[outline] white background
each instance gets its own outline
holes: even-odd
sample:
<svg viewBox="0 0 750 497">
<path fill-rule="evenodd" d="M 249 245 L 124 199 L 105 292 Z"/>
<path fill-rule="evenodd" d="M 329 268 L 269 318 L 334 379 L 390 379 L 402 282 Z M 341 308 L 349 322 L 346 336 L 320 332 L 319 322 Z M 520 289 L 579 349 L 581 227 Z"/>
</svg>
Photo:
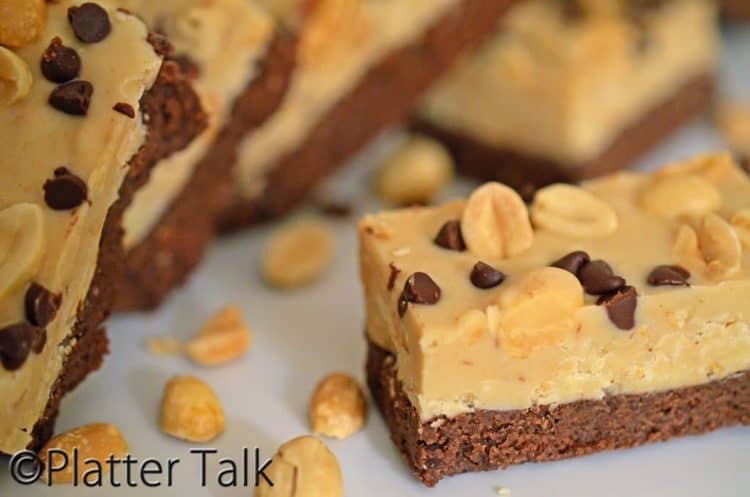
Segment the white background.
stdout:
<svg viewBox="0 0 750 497">
<path fill-rule="evenodd" d="M 307 432 L 306 401 L 318 379 L 333 370 L 346 371 L 363 380 L 364 349 L 362 300 L 358 276 L 353 218 L 334 222 L 337 258 L 324 279 L 308 289 L 283 294 L 264 288 L 257 271 L 267 228 L 223 239 L 212 248 L 204 264 L 185 289 L 173 296 L 161 310 L 151 315 L 134 315 L 113 319 L 109 326 L 112 352 L 101 371 L 65 399 L 57 428 L 63 430 L 93 421 L 112 422 L 123 430 L 135 457 L 179 458 L 173 488 L 93 489 L 16 485 L 4 470 L 0 471 L 0 496 L 47 496 L 129 495 L 239 497 L 253 494 L 250 488 L 225 489 L 213 484 L 201 489 L 197 456 L 189 454 L 190 445 L 161 435 L 156 424 L 162 386 L 173 373 L 197 374 L 211 384 L 222 400 L 227 417 L 227 431 L 212 444 L 225 457 L 239 458 L 241 447 L 258 447 L 267 458 L 282 441 Z M 559 462 L 518 466 L 507 470 L 448 478 L 430 491 L 416 482 L 402 463 L 377 412 L 372 408 L 366 429 L 347 440 L 329 442 L 340 461 L 345 481 L 345 494 L 350 497 L 387 496 L 493 496 L 496 485 L 511 488 L 513 497 L 657 496 L 661 497 L 750 496 L 750 428 L 736 428 L 644 447 Z M 146 353 L 143 344 L 146 337 L 165 334 L 188 338 L 207 315 L 231 301 L 241 306 L 255 337 L 250 353 L 240 361 L 218 369 L 199 369 L 180 357 L 157 358 Z M 722 93 L 750 100 L 750 28 L 730 33 L 722 81 Z M 647 157 L 638 167 L 646 168 L 722 145 L 716 133 L 706 121 L 691 126 Z M 355 166 L 329 184 L 327 190 L 344 199 L 354 199 L 359 214 L 378 207 L 362 186 L 387 143 L 387 138 L 360 158 Z M 467 192 L 468 184 L 458 184 L 446 196 Z M 209 475 L 215 472 L 215 464 L 209 464 Z"/>
</svg>

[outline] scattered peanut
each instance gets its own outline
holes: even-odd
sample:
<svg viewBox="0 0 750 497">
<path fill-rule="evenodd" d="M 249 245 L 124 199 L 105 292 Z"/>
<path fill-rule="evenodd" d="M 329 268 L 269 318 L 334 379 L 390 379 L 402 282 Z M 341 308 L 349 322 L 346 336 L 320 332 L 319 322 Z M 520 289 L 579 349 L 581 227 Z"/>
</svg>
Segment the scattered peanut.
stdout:
<svg viewBox="0 0 750 497">
<path fill-rule="evenodd" d="M 481 258 L 496 259 L 512 257 L 521 253 L 531 247 L 534 237 L 526 207 L 520 196 L 512 189 L 499 183 L 490 182 L 476 189 L 468 199 L 461 220 L 462 235 L 470 251 Z"/>
<path fill-rule="evenodd" d="M 719 106 L 716 115 L 717 126 L 721 132 L 730 148 L 738 152 L 745 154 L 750 154 L 750 105 L 745 103 L 737 102 L 726 102 Z"/>
<path fill-rule="evenodd" d="M 700 217 L 711 212 L 715 212 L 721 208 L 722 201 L 720 192 L 712 183 L 700 176 L 692 174 L 675 174 L 655 179 L 647 184 L 641 199 L 644 208 L 653 213 L 663 217 L 676 219 L 681 218 L 691 219 Z"/>
<path fill-rule="evenodd" d="M 181 342 L 175 338 L 171 337 L 154 337 L 146 339 L 146 348 L 149 353 L 156 356 L 179 355 L 183 350 L 183 346 Z"/>
<path fill-rule="evenodd" d="M 272 487 L 262 478 L 254 493 L 254 497 L 341 497 L 343 493 L 343 485 L 341 471 L 335 455 L 318 439 L 312 436 L 302 436 L 289 441 L 282 445 L 278 450 L 266 472 L 273 483 Z"/>
<path fill-rule="evenodd" d="M 523 357 L 529 354 L 535 348 L 551 344 L 560 340 L 569 332 L 575 329 L 575 313 L 584 303 L 583 296 L 584 292 L 578 279 L 570 272 L 552 267 L 546 267 L 529 273 L 520 279 L 504 287 L 499 296 L 496 309 L 488 308 L 488 319 L 501 347 L 512 356 Z"/>
<path fill-rule="evenodd" d="M 739 271 L 741 265 L 742 247 L 735 231 L 723 218 L 714 214 L 709 214 L 704 219 L 698 234 L 698 243 L 700 250 L 707 265 L 707 277 L 712 280 L 721 280 L 731 277 Z"/>
<path fill-rule="evenodd" d="M 250 346 L 252 338 L 251 332 L 243 321 L 241 312 L 236 306 L 228 306 L 211 316 L 203 325 L 197 334 L 185 346 L 186 353 L 191 360 L 200 365 L 207 366 L 215 366 L 227 363 L 242 356 Z"/>
<path fill-rule="evenodd" d="M 128 446 L 119 430 L 114 425 L 103 423 L 91 423 L 60 434 L 49 440 L 39 452 L 40 459 L 44 467 L 60 468 L 53 473 L 52 482 L 47 482 L 47 471 L 43 472 L 42 477 L 45 482 L 55 484 L 68 484 L 74 482 L 74 467 L 72 463 L 75 449 L 78 453 L 78 461 L 84 461 L 90 459 L 98 461 L 105 471 L 109 467 L 105 462 L 111 456 L 117 459 L 122 459 L 128 451 Z M 84 474 L 89 467 L 85 464 L 78 464 L 77 481 L 83 481 Z M 64 452 L 65 456 L 55 452 L 49 453 L 53 448 Z"/>
<path fill-rule="evenodd" d="M 744 248 L 750 250 L 750 208 L 746 208 L 737 212 L 731 219 L 731 223 Z"/>
<path fill-rule="evenodd" d="M 209 441 L 215 438 L 223 431 L 225 423 L 223 409 L 217 397 L 211 388 L 199 379 L 191 376 L 174 376 L 166 385 L 163 393 L 161 409 L 160 424 L 162 431 L 179 439 L 195 442 L 202 442 Z"/>
<path fill-rule="evenodd" d="M 0 0 L 0 44 L 12 48 L 19 48 L 27 45 L 35 40 L 43 31 L 46 21 L 47 7 L 46 0 Z"/>
<path fill-rule="evenodd" d="M 0 46 L 0 106 L 9 106 L 25 97 L 30 91 L 32 84 L 32 74 L 26 62 L 13 52 L 4 47 Z"/>
<path fill-rule="evenodd" d="M 332 236 L 326 224 L 321 221 L 309 218 L 292 222 L 276 230 L 269 239 L 265 249 L 262 271 L 267 283 L 274 287 L 285 289 L 299 287 L 309 284 L 318 278 L 330 264 L 333 256 L 333 241 Z"/>
<path fill-rule="evenodd" d="M 604 237 L 615 231 L 618 225 L 618 217 L 613 208 L 604 201 L 580 187 L 563 184 L 555 184 L 541 189 L 536 193 L 531 209 L 531 217 L 535 227 L 551 231 L 565 236 L 576 237 Z"/>
<path fill-rule="evenodd" d="M 18 203 L 0 211 L 0 298 L 16 289 L 22 284 L 26 283 L 37 270 L 44 252 L 44 223 L 42 210 L 38 205 L 29 203 Z"/>
<path fill-rule="evenodd" d="M 366 419 L 367 407 L 365 396 L 356 380 L 349 376 L 341 373 L 335 373 L 326 377 L 318 383 L 310 400 L 308 410 L 308 415 L 312 430 L 314 433 L 340 439 L 347 438 L 362 428 Z"/>
<path fill-rule="evenodd" d="M 431 139 L 424 137 L 415 136 L 411 138 L 384 162 L 375 178 L 373 188 L 380 198 L 389 203 L 399 205 L 427 203 L 443 188 L 452 181 L 454 174 L 454 167 L 452 158 L 443 145 Z"/>
</svg>

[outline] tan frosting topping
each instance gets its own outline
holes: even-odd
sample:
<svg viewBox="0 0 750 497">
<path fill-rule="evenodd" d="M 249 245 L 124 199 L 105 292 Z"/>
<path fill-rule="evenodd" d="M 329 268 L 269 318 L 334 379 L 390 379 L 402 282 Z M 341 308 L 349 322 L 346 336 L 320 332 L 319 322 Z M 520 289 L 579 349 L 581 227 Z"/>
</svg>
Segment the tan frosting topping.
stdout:
<svg viewBox="0 0 750 497">
<path fill-rule="evenodd" d="M 49 5 L 47 24 L 37 41 L 14 52 L 30 72 L 32 81 L 27 94 L 10 105 L 0 106 L 0 226 L 0 274 L 16 271 L 12 286 L 5 277 L 0 292 L 0 328 L 25 320 L 24 295 L 31 281 L 37 282 L 51 291 L 62 295 L 61 305 L 54 320 L 47 326 L 47 342 L 41 353 L 31 353 L 21 367 L 13 371 L 0 368 L 0 452 L 11 452 L 24 448 L 30 441 L 33 426 L 45 408 L 51 388 L 61 369 L 63 360 L 74 343 L 67 338 L 76 320 L 76 312 L 86 295 L 93 277 L 103 225 L 109 207 L 117 200 L 119 189 L 128 170 L 124 166 L 143 144 L 146 130 L 137 114 L 135 120 L 113 110 L 115 103 L 127 103 L 137 110 L 144 91 L 152 85 L 161 66 L 161 60 L 147 41 L 147 28 L 138 19 L 107 6 L 111 24 L 111 33 L 101 42 L 86 44 L 77 41 L 65 15 L 69 7 L 79 5 L 82 1 L 63 0 Z M 40 58 L 54 36 L 59 36 L 64 44 L 78 51 L 82 65 L 80 78 L 91 82 L 94 89 L 87 117 L 70 116 L 53 108 L 46 102 L 55 86 L 40 73 Z M 52 210 L 45 202 L 43 186 L 59 166 L 64 166 L 86 183 L 88 200 L 73 210 Z"/>
<path fill-rule="evenodd" d="M 157 29 L 167 35 L 175 49 L 175 56 L 188 58 L 199 69 L 194 85 L 209 116 L 208 128 L 190 146 L 162 161 L 155 167 L 147 184 L 137 192 L 124 217 L 125 245 L 130 248 L 144 239 L 189 180 L 198 162 L 203 158 L 219 132 L 226 123 L 235 99 L 257 74 L 258 64 L 274 31 L 273 19 L 256 2 L 248 0 L 125 0 L 120 4 L 146 21 L 152 29 Z"/>
<path fill-rule="evenodd" d="M 388 53 L 419 38 L 442 15 L 459 0 L 330 0 L 311 2 L 266 0 L 272 11 L 279 13 L 287 19 L 296 15 L 301 4 L 312 5 L 301 27 L 297 65 L 284 101 L 271 118 L 257 131 L 243 141 L 239 148 L 238 164 L 236 170 L 238 184 L 244 196 L 253 196 L 263 189 L 263 174 L 286 153 L 293 151 L 304 139 L 321 117 L 333 107 L 340 98 L 353 89 L 371 67 Z"/>
<path fill-rule="evenodd" d="M 560 0 L 531 0 L 514 7 L 504 19 L 496 36 L 474 55 L 468 57 L 426 98 L 421 112 L 424 117 L 444 127 L 497 147 L 508 147 L 575 166 L 597 157 L 617 135 L 651 109 L 669 98 L 690 79 L 714 71 L 719 46 L 715 6 L 706 0 L 666 0 L 635 18 L 618 7 L 624 3 L 608 0 L 588 3 L 597 7 L 584 17 L 572 20 L 563 14 Z"/>
<path fill-rule="evenodd" d="M 361 269 L 367 305 L 367 330 L 372 341 L 396 353 L 400 379 L 423 420 L 479 409 L 516 409 L 538 404 L 557 404 L 614 394 L 659 391 L 720 379 L 750 368 L 750 242 L 750 182 L 726 154 L 700 157 L 668 167 L 654 174 L 622 173 L 576 186 L 556 185 L 540 190 L 529 210 L 502 188 L 495 188 L 489 201 L 483 186 L 467 202 L 457 201 L 438 207 L 401 210 L 366 217 L 360 225 Z M 597 305 L 597 298 L 582 289 L 583 277 L 549 265 L 578 249 L 606 262 L 638 292 L 632 326 L 618 326 L 607 305 Z M 408 277 L 417 272 L 427 273 L 442 291 L 435 305 L 409 303 L 402 318 L 397 304 Z M 661 265 L 680 265 L 690 271 L 689 286 L 653 286 L 646 282 L 653 269 Z M 443 249 L 432 242 L 444 222 L 460 219 L 467 250 L 462 252 Z M 491 289 L 479 289 L 469 280 L 473 265 L 481 260 L 506 274 L 505 281 Z M 504 246 L 522 246 L 515 254 L 489 254 L 481 242 L 489 238 Z M 390 264 L 398 270 L 392 291 L 387 284 L 393 273 Z M 667 190 L 671 193 L 660 204 L 653 201 Z M 467 214 L 481 221 L 467 225 Z M 533 225 L 531 237 L 524 229 Z"/>
</svg>

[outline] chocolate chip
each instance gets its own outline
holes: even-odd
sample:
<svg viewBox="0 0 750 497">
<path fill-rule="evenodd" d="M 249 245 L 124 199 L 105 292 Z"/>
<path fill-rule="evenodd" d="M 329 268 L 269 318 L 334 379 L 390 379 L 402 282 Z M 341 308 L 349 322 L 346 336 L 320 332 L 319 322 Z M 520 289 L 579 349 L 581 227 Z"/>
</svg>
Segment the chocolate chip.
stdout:
<svg viewBox="0 0 750 497">
<path fill-rule="evenodd" d="M 648 276 L 647 279 L 648 284 L 654 286 L 689 286 L 688 280 L 690 277 L 690 272 L 681 266 L 667 265 L 660 265 L 653 269 Z"/>
<path fill-rule="evenodd" d="M 457 251 L 465 251 L 466 247 L 461 230 L 460 221 L 456 220 L 449 220 L 440 229 L 434 240 L 435 244 L 445 249 Z"/>
<path fill-rule="evenodd" d="M 41 62 L 41 70 L 46 79 L 55 83 L 64 83 L 73 80 L 79 75 L 81 67 L 81 62 L 78 53 L 72 48 L 63 45 L 60 37 L 55 37 L 42 55 Z"/>
<path fill-rule="evenodd" d="M 88 43 L 96 43 L 101 41 L 107 37 L 111 31 L 111 26 L 109 16 L 105 9 L 95 3 L 88 2 L 76 7 L 70 7 L 68 10 L 68 20 L 76 36 L 81 42 Z"/>
<path fill-rule="evenodd" d="M 39 354 L 43 351 L 47 341 L 47 332 L 46 328 L 38 327 L 33 327 L 33 334 L 31 346 L 32 351 L 36 354 Z"/>
<path fill-rule="evenodd" d="M 51 106 L 60 111 L 70 115 L 83 116 L 87 114 L 93 92 L 93 85 L 87 81 L 76 80 L 61 85 L 54 89 L 50 95 L 48 101 Z"/>
<path fill-rule="evenodd" d="M 27 358 L 32 348 L 32 345 L 38 332 L 33 325 L 25 322 L 11 325 L 4 328 L 0 329 L 0 361 L 5 369 L 11 371 L 16 370 L 21 367 Z"/>
<path fill-rule="evenodd" d="M 387 286 L 388 292 L 394 289 L 396 279 L 401 272 L 399 268 L 395 266 L 393 262 L 389 263 L 390 273 Z"/>
<path fill-rule="evenodd" d="M 399 299 L 398 309 L 401 316 L 406 312 L 406 308 L 409 303 L 432 305 L 436 304 L 439 300 L 441 295 L 441 289 L 426 273 L 420 272 L 416 272 L 410 276 L 405 283 L 403 290 Z"/>
<path fill-rule="evenodd" d="M 54 293 L 34 281 L 27 290 L 25 296 L 25 311 L 27 321 L 36 326 L 45 327 L 53 320 L 56 315 L 61 303 L 61 295 Z"/>
<path fill-rule="evenodd" d="M 580 269 L 591 260 L 589 254 L 583 251 L 574 251 L 564 256 L 560 259 L 549 265 L 552 267 L 556 267 L 570 272 L 575 275 L 577 275 Z"/>
<path fill-rule="evenodd" d="M 581 0 L 562 0 L 562 10 L 563 18 L 568 22 L 578 22 L 584 19 L 588 14 L 587 8 Z"/>
<path fill-rule="evenodd" d="M 66 167 L 59 167 L 54 172 L 54 178 L 46 181 L 44 185 L 45 201 L 49 207 L 55 210 L 69 210 L 77 207 L 87 200 L 87 186 L 85 182 L 73 174 Z"/>
<path fill-rule="evenodd" d="M 586 292 L 592 295 L 601 295 L 613 292 L 625 286 L 626 282 L 622 277 L 615 275 L 611 267 L 605 262 L 601 260 L 596 260 L 584 264 L 577 273 L 579 279 Z"/>
<path fill-rule="evenodd" d="M 616 291 L 607 295 L 600 297 L 597 301 L 597 305 L 604 305 L 610 320 L 618 329 L 625 330 L 631 330 L 635 325 L 635 312 L 637 305 L 637 300 L 638 294 L 634 287 L 630 286 L 624 286 Z"/>
<path fill-rule="evenodd" d="M 475 287 L 482 289 L 488 289 L 493 288 L 501 284 L 505 280 L 506 276 L 505 274 L 493 267 L 483 262 L 479 261 L 474 265 L 470 274 L 470 280 Z"/>
<path fill-rule="evenodd" d="M 132 119 L 135 118 L 135 110 L 130 104 L 122 102 L 114 104 L 113 110 L 122 114 Z"/>
</svg>

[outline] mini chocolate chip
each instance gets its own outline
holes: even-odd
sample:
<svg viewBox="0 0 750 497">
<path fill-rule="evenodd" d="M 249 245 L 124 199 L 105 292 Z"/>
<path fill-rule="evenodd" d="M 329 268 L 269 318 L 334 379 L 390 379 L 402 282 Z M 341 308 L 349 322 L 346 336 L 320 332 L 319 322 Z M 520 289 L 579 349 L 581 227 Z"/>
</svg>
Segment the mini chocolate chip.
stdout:
<svg viewBox="0 0 750 497">
<path fill-rule="evenodd" d="M 401 316 L 406 312 L 407 303 L 434 305 L 439 301 L 441 294 L 441 288 L 425 273 L 421 272 L 417 272 L 410 275 L 405 284 L 399 300 L 398 309 Z"/>
<path fill-rule="evenodd" d="M 401 271 L 392 261 L 389 265 L 390 273 L 387 286 L 388 292 L 394 289 L 396 279 L 401 272 Z"/>
<path fill-rule="evenodd" d="M 690 277 L 690 272 L 681 266 L 667 265 L 660 265 L 653 269 L 648 276 L 647 279 L 648 284 L 654 286 L 690 286 L 688 280 Z"/>
<path fill-rule="evenodd" d="M 575 275 L 577 275 L 582 266 L 590 262 L 590 258 L 589 254 L 583 251 L 574 251 L 564 256 L 560 259 L 549 265 L 552 267 L 556 267 L 567 271 Z"/>
<path fill-rule="evenodd" d="M 63 45 L 60 37 L 55 37 L 42 55 L 41 62 L 41 70 L 46 79 L 55 83 L 65 83 L 74 79 L 79 75 L 81 67 L 81 62 L 78 53 L 72 48 Z"/>
<path fill-rule="evenodd" d="M 601 295 L 613 292 L 625 286 L 626 282 L 622 277 L 615 275 L 611 267 L 605 261 L 599 260 L 595 260 L 584 264 L 579 270 L 577 275 L 583 287 L 588 294 L 595 295 Z"/>
<path fill-rule="evenodd" d="M 625 330 L 631 330 L 635 325 L 635 312 L 637 305 L 637 300 L 638 294 L 634 287 L 630 286 L 624 286 L 616 291 L 601 297 L 597 300 L 597 305 L 604 305 L 610 320 L 618 329 Z"/>
<path fill-rule="evenodd" d="M 501 284 L 505 280 L 506 276 L 505 274 L 493 267 L 481 261 L 479 261 L 474 265 L 470 274 L 470 280 L 475 287 L 482 289 L 488 289 L 493 288 Z"/>
<path fill-rule="evenodd" d="M 68 20 L 76 36 L 81 42 L 88 43 L 96 43 L 101 41 L 107 37 L 111 31 L 111 24 L 107 11 L 96 3 L 88 2 L 76 7 L 70 7 L 68 10 Z"/>
<path fill-rule="evenodd" d="M 45 194 L 45 201 L 49 207 L 55 210 L 69 210 L 77 207 L 87 200 L 87 185 L 83 180 L 73 174 L 64 167 L 59 167 L 54 172 L 54 178 L 46 181 L 43 187 Z"/>
<path fill-rule="evenodd" d="M 25 294 L 25 311 L 27 321 L 36 326 L 45 327 L 54 319 L 60 306 L 62 298 L 60 294 L 55 294 L 36 282 L 32 282 Z"/>
<path fill-rule="evenodd" d="M 76 80 L 61 85 L 54 89 L 50 95 L 48 101 L 51 106 L 60 111 L 70 115 L 83 116 L 87 114 L 93 92 L 93 86 L 89 81 Z"/>
<path fill-rule="evenodd" d="M 443 224 L 434 240 L 435 244 L 445 249 L 457 251 L 466 251 L 466 246 L 462 234 L 459 220 L 450 220 Z"/>
<path fill-rule="evenodd" d="M 37 333 L 34 326 L 28 323 L 24 322 L 11 325 L 4 328 L 0 329 L 0 361 L 5 369 L 11 371 L 16 370 L 21 367 L 27 358 L 30 352 Z"/>
<path fill-rule="evenodd" d="M 135 118 L 135 110 L 130 104 L 122 102 L 114 104 L 113 110 L 122 114 L 132 119 Z"/>
<path fill-rule="evenodd" d="M 32 338 L 31 349 L 35 354 L 39 354 L 43 351 L 47 341 L 47 332 L 46 328 L 38 327 L 34 327 L 33 330 L 34 333 Z"/>
</svg>

